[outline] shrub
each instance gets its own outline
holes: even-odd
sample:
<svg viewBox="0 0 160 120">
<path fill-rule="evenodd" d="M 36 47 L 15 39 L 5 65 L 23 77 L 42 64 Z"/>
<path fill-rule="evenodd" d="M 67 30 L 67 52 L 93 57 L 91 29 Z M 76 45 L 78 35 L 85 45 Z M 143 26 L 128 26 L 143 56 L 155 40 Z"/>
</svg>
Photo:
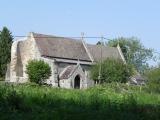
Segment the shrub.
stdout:
<svg viewBox="0 0 160 120">
<path fill-rule="evenodd" d="M 26 67 L 27 71 L 25 72 L 28 74 L 29 80 L 32 82 L 36 82 L 34 83 L 40 84 L 44 83 L 46 79 L 48 79 L 51 75 L 51 69 L 49 65 L 43 61 L 41 60 L 32 60 L 30 61 L 29 61 Z"/>
<path fill-rule="evenodd" d="M 148 80 L 147 84 L 149 88 L 150 92 L 156 92 L 160 93 L 160 86 L 159 88 L 160 82 L 160 66 L 153 68 L 150 70 L 148 70 L 145 74 Z"/>
<path fill-rule="evenodd" d="M 132 72 L 132 70 L 130 66 L 126 64 L 125 64 L 120 60 L 115 59 L 111 58 L 105 60 L 101 63 L 98 63 L 94 65 L 91 69 L 91 78 L 96 81 L 98 81 L 98 79 L 100 68 L 100 64 L 101 66 L 101 73 L 100 71 L 101 75 L 100 80 L 101 82 L 99 83 L 106 83 L 115 82 L 119 82 L 124 83 L 128 81 L 130 76 L 131 76 Z"/>
</svg>

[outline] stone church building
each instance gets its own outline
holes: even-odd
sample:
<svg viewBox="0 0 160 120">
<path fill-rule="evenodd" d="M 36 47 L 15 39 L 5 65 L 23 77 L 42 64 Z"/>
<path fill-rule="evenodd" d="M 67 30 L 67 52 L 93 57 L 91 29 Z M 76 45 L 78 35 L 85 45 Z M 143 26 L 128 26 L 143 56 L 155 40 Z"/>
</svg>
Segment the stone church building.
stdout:
<svg viewBox="0 0 160 120">
<path fill-rule="evenodd" d="M 93 80 L 91 80 L 89 75 L 90 69 L 91 66 L 102 59 L 105 59 L 109 57 L 125 60 L 123 55 L 119 46 L 115 47 L 111 47 L 95 45 L 87 44 L 83 39 L 81 40 L 70 39 L 70 38 L 59 37 L 34 33 L 29 33 L 28 37 L 23 40 L 18 40 L 13 42 L 11 50 L 11 61 L 8 67 L 6 75 L 6 81 L 9 82 L 14 82 L 23 83 L 28 81 L 28 77 L 25 71 L 26 71 L 26 65 L 28 61 L 32 59 L 43 60 L 50 65 L 52 73 L 50 77 L 47 81 L 47 84 L 49 84 L 56 87 L 57 86 L 65 88 L 86 88 L 90 86 L 95 85 L 94 84 Z"/>
</svg>

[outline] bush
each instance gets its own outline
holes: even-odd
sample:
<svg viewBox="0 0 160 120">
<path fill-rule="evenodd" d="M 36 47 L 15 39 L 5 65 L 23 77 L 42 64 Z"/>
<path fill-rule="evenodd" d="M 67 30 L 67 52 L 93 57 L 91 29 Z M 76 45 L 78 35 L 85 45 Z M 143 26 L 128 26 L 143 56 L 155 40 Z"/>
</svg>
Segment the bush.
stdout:
<svg viewBox="0 0 160 120">
<path fill-rule="evenodd" d="M 26 67 L 27 71 L 25 72 L 28 74 L 29 80 L 32 82 L 36 82 L 34 83 L 40 84 L 44 83 L 46 79 L 48 79 L 51 75 L 51 69 L 49 65 L 43 61 L 41 60 L 33 60 L 29 61 L 27 66 Z"/>
<path fill-rule="evenodd" d="M 160 66 L 153 68 L 150 70 L 148 70 L 145 74 L 148 80 L 147 84 L 150 89 L 150 92 L 155 92 L 160 93 L 160 86 L 159 88 L 160 84 Z"/>
<path fill-rule="evenodd" d="M 101 72 L 100 83 L 106 83 L 115 82 L 119 82 L 124 83 L 128 81 L 130 76 L 131 76 L 132 72 L 132 70 L 130 66 L 126 64 L 124 64 L 121 60 L 113 59 L 109 58 L 111 59 L 107 59 L 102 62 L 103 63 L 98 63 L 94 65 L 91 69 L 91 78 L 96 81 L 98 81 L 99 77 L 98 79 L 100 67 L 101 64 Z"/>
</svg>

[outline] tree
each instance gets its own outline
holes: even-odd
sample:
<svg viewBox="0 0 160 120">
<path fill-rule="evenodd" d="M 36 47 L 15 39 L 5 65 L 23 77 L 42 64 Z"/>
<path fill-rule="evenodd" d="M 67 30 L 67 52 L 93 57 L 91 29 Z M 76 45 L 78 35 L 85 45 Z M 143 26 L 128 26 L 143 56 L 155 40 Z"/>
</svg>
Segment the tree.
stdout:
<svg viewBox="0 0 160 120">
<path fill-rule="evenodd" d="M 126 83 L 129 79 L 130 75 L 131 77 L 132 71 L 131 67 L 126 64 L 124 64 L 121 60 L 117 59 L 109 58 L 105 60 L 101 63 L 98 63 L 94 65 L 91 69 L 91 78 L 96 81 L 100 83 L 104 83 L 117 82 Z M 99 80 L 99 76 L 100 74 L 100 78 Z"/>
<path fill-rule="evenodd" d="M 147 62 L 152 59 L 153 59 L 153 49 L 149 49 L 144 47 L 141 42 L 137 38 L 133 37 L 129 38 L 125 38 L 121 37 L 122 38 L 112 39 L 114 40 L 109 40 L 106 44 L 112 47 L 116 47 L 118 44 L 118 42 L 121 48 L 125 58 L 128 64 L 129 64 L 133 65 L 138 72 L 143 73 L 144 73 L 144 71 L 148 68 L 148 64 Z"/>
<path fill-rule="evenodd" d="M 5 75 L 7 68 L 7 64 L 10 62 L 11 58 L 11 46 L 13 41 L 13 37 L 11 32 L 9 31 L 7 27 L 3 27 L 2 31 L 0 33 L 0 77 L 3 78 L 5 77 Z"/>
<path fill-rule="evenodd" d="M 104 47 L 105 43 L 104 42 L 100 41 L 99 41 L 95 44 L 98 45 L 103 45 Z"/>
<path fill-rule="evenodd" d="M 51 69 L 49 65 L 43 61 L 41 60 L 30 60 L 27 65 L 26 68 L 26 72 L 28 75 L 30 81 L 33 82 L 37 83 L 38 84 L 42 84 L 47 79 L 51 76 Z"/>
</svg>

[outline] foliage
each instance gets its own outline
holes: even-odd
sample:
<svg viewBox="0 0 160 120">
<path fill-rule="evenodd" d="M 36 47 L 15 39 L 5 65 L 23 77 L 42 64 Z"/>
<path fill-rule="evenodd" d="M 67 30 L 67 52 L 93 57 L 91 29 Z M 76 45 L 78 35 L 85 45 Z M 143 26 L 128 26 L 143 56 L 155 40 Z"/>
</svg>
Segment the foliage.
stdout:
<svg viewBox="0 0 160 120">
<path fill-rule="evenodd" d="M 0 77 L 0 81 L 4 81 L 4 77 Z"/>
<path fill-rule="evenodd" d="M 105 43 L 104 42 L 100 41 L 99 41 L 95 44 L 98 45 L 103 45 L 104 47 Z"/>
<path fill-rule="evenodd" d="M 99 73 L 100 71 L 100 83 L 106 83 L 115 82 L 119 82 L 124 83 L 128 81 L 130 76 L 132 75 L 132 70 L 130 66 L 126 64 L 125 64 L 120 60 L 115 59 L 111 58 L 109 58 L 105 60 L 101 63 L 98 63 L 94 65 L 91 69 L 91 78 L 96 81 L 98 81 Z"/>
<path fill-rule="evenodd" d="M 62 119 L 69 120 L 99 120 L 109 119 L 124 120 L 143 120 L 141 119 L 148 120 L 159 120 L 160 114 L 159 115 L 160 109 L 160 95 L 149 94 L 144 92 L 134 92 L 133 87 L 136 91 L 137 86 L 127 86 L 124 84 L 118 84 L 122 89 L 125 88 L 128 92 L 122 91 L 117 91 L 117 84 L 107 84 L 103 86 L 98 86 L 84 90 L 69 90 L 65 89 L 53 88 L 42 86 L 32 85 L 26 84 L 28 85 L 0 85 L 0 119 L 9 119 L 22 120 L 20 119 L 26 120 L 30 119 L 39 120 L 47 120 L 54 119 L 58 120 Z"/>
<path fill-rule="evenodd" d="M 27 65 L 26 68 L 27 69 L 26 73 L 28 74 L 29 78 L 30 81 L 33 82 L 38 83 L 36 84 L 41 84 L 47 79 L 51 76 L 51 69 L 49 65 L 43 61 L 41 60 L 30 60 Z"/>
<path fill-rule="evenodd" d="M 160 93 L 160 86 L 159 88 L 160 84 L 160 66 L 157 67 L 155 67 L 147 71 L 146 70 L 145 76 L 147 77 L 148 81 L 148 83 L 147 83 L 149 87 L 151 92 L 154 92 L 152 91 Z"/>
<path fill-rule="evenodd" d="M 7 27 L 3 27 L 2 31 L 0 33 L 0 77 L 3 78 L 5 77 L 5 74 L 7 69 L 7 65 L 10 61 L 11 57 L 11 48 L 13 37 L 12 38 L 12 33 L 9 31 Z"/>
<path fill-rule="evenodd" d="M 121 48 L 125 58 L 128 64 L 134 65 L 134 66 L 138 72 L 143 73 L 144 73 L 144 71 L 148 68 L 148 64 L 147 62 L 152 59 L 154 58 L 153 55 L 153 49 L 149 49 L 144 47 L 142 43 L 138 39 L 134 37 L 128 38 L 120 37 L 120 38 L 109 40 L 106 44 L 110 46 L 115 47 L 119 44 Z"/>
</svg>

